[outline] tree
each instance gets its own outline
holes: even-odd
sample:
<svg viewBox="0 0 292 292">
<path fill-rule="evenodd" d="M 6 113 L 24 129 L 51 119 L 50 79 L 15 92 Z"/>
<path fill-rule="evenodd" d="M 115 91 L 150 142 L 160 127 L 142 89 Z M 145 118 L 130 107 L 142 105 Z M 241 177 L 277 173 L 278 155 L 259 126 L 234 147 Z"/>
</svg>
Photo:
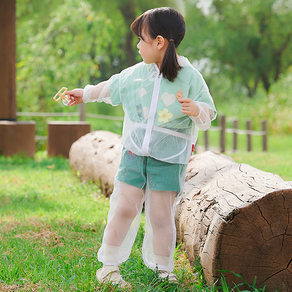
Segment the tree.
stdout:
<svg viewBox="0 0 292 292">
<path fill-rule="evenodd" d="M 92 11 L 90 6 L 86 1 L 70 0 L 65 0 L 60 6 L 59 1 L 48 1 L 44 0 L 42 7 L 37 6 L 37 0 L 27 5 L 26 9 L 20 9 L 25 5 L 18 5 L 17 37 L 17 91 L 18 109 L 28 108 L 33 111 L 52 110 L 55 105 L 45 97 L 52 96 L 61 87 L 65 85 L 69 87 L 83 86 L 92 80 L 100 78 L 101 74 L 98 63 L 104 60 L 109 62 L 108 45 L 111 39 L 112 33 L 116 29 L 110 19 L 102 12 L 98 12 Z M 48 17 L 40 18 L 46 10 Z M 52 9 L 48 8 L 50 3 L 52 4 Z"/>
<path fill-rule="evenodd" d="M 112 75 L 133 64 L 138 60 L 138 53 L 135 47 L 138 39 L 134 39 L 129 26 L 136 16 L 144 11 L 153 7 L 167 5 L 169 0 L 158 1 L 118 0 L 113 1 L 103 0 L 98 1 L 92 0 L 41 0 L 17 0 L 17 106 L 19 111 L 44 111 L 60 109 L 56 104 L 46 98 L 52 96 L 63 86 L 72 87 L 84 87 L 87 83 L 95 84 L 108 78 Z"/>
<path fill-rule="evenodd" d="M 238 81 L 247 89 L 249 98 L 254 95 L 259 85 L 262 84 L 267 93 L 269 92 L 270 86 L 279 79 L 280 75 L 286 72 L 289 67 L 292 63 L 292 33 L 291 29 L 292 21 L 292 6 L 290 0 L 267 0 L 263 1 L 259 0 L 213 0 L 207 9 L 202 6 L 202 1 L 187 1 L 188 6 L 186 18 L 189 26 L 193 26 L 199 27 L 199 30 L 193 31 L 190 37 L 194 39 L 198 37 L 197 46 L 200 47 L 198 51 L 192 51 L 194 57 L 197 59 L 205 57 L 209 58 L 212 64 L 212 68 L 218 68 L 220 73 L 224 73 L 234 81 Z"/>
<path fill-rule="evenodd" d="M 136 44 L 137 40 L 133 35 L 130 29 L 130 25 L 136 17 L 144 12 L 149 9 L 158 7 L 169 6 L 176 6 L 176 1 L 170 0 L 150 0 L 146 1 L 136 0 L 117 0 L 109 2 L 108 0 L 101 0 L 97 2 L 96 0 L 89 0 L 93 8 L 93 9 L 97 11 L 101 9 L 118 25 L 119 24 L 124 27 L 122 38 L 117 35 L 115 37 L 121 40 L 120 46 L 126 57 L 124 61 L 124 66 L 130 66 L 136 63 L 138 58 L 141 58 L 137 55 Z"/>
</svg>

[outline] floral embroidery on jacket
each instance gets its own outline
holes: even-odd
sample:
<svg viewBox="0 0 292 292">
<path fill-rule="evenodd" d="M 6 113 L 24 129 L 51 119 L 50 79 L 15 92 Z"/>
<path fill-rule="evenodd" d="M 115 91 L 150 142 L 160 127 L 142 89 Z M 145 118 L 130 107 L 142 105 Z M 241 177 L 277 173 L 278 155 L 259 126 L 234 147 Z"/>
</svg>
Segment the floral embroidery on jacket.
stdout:
<svg viewBox="0 0 292 292">
<path fill-rule="evenodd" d="M 159 114 L 158 121 L 158 122 L 162 122 L 167 123 L 173 116 L 173 114 L 168 112 L 168 109 L 165 108 L 163 111 L 158 111 L 158 116 Z"/>
</svg>

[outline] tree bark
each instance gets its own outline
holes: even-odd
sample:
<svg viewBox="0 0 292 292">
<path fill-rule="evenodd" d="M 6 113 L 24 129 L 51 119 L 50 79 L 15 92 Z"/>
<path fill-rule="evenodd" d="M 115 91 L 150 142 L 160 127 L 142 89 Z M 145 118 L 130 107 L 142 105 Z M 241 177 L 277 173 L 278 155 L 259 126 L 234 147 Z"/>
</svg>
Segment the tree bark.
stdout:
<svg viewBox="0 0 292 292">
<path fill-rule="evenodd" d="M 72 144 L 69 153 L 70 166 L 75 173 L 78 173 L 82 180 L 98 182 L 103 194 L 107 197 L 109 197 L 113 190 L 114 182 L 114 178 L 118 168 L 120 161 L 122 148 L 121 137 L 117 134 L 106 131 L 95 131 L 85 135 Z"/>
<path fill-rule="evenodd" d="M 283 291 L 292 291 L 292 182 L 285 182 L 279 176 L 259 170 L 245 164 L 237 164 L 228 156 L 208 151 L 192 157 L 188 167 L 183 198 L 176 211 L 176 219 L 178 242 L 182 242 L 189 259 L 193 263 L 196 257 L 200 257 L 206 279 L 209 283 L 221 276 L 220 270 L 232 271 L 242 275 L 251 285 L 256 275 L 258 286 L 267 285 L 266 291 L 274 291 L 283 287 Z M 238 282 L 232 273 L 226 273 L 225 276 L 228 282 Z"/>
<path fill-rule="evenodd" d="M 16 121 L 16 79 L 15 77 L 16 73 L 16 69 L 15 65 L 16 61 L 16 40 L 15 21 L 16 17 L 15 15 L 16 5 L 15 0 L 0 0 L 0 34 L 1 38 L 0 45 L 0 86 L 1 90 L 0 101 L 0 120 Z"/>
</svg>

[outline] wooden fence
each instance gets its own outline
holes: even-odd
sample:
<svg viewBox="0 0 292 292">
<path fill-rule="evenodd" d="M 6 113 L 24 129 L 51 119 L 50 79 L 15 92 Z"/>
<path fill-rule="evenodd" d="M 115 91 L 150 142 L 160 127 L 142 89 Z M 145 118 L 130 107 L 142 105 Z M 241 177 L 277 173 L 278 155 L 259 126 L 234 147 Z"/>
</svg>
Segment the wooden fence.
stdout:
<svg viewBox="0 0 292 292">
<path fill-rule="evenodd" d="M 246 121 L 246 130 L 242 130 L 238 129 L 238 120 L 234 119 L 232 122 L 232 128 L 226 128 L 226 117 L 221 115 L 220 120 L 220 127 L 211 127 L 206 131 L 204 133 L 204 144 L 205 150 L 210 149 L 209 142 L 209 138 L 208 131 L 220 131 L 220 139 L 219 152 L 226 152 L 226 133 L 232 133 L 233 135 L 232 151 L 235 152 L 238 150 L 238 135 L 246 135 L 247 141 L 247 150 L 248 152 L 252 151 L 252 136 L 262 136 L 262 151 L 267 151 L 267 121 L 263 120 L 261 123 L 262 127 L 262 131 L 252 131 L 252 122 L 249 120 Z"/>
<path fill-rule="evenodd" d="M 210 150 L 209 141 L 209 131 L 220 131 L 220 144 L 218 148 L 219 152 L 226 152 L 226 133 L 233 133 L 233 144 L 232 151 L 236 152 L 238 148 L 238 135 L 246 135 L 247 139 L 247 151 L 252 151 L 252 136 L 262 136 L 262 151 L 267 151 L 267 120 L 262 121 L 262 131 L 252 131 L 252 122 L 249 120 L 246 121 L 246 130 L 242 130 L 238 129 L 238 120 L 234 119 L 232 123 L 232 128 L 226 128 L 226 117 L 221 115 L 220 120 L 220 127 L 211 126 L 208 131 L 204 131 L 204 144 L 205 150 Z M 79 121 L 85 121 L 85 117 L 104 119 L 123 121 L 123 117 L 111 116 L 95 114 L 87 113 L 86 114 L 84 104 L 80 105 L 79 106 L 79 112 L 55 113 L 33 112 L 17 112 L 17 116 L 24 116 L 55 117 L 68 117 L 79 116 Z M 36 136 L 36 140 L 45 140 L 48 138 L 45 136 Z"/>
</svg>

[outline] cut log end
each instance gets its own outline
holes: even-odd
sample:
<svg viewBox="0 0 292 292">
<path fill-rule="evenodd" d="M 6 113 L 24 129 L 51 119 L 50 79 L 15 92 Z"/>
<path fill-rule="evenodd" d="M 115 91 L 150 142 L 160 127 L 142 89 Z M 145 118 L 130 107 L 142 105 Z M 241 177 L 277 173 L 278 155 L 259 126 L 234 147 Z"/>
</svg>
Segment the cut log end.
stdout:
<svg viewBox="0 0 292 292">
<path fill-rule="evenodd" d="M 292 209 L 292 182 L 286 182 L 277 175 L 259 170 L 245 164 L 237 164 L 230 157 L 209 152 L 205 153 L 193 156 L 190 162 L 186 179 L 183 199 L 177 209 L 176 218 L 178 241 L 183 243 L 189 260 L 194 263 L 196 256 L 200 257 L 206 280 L 211 283 L 222 275 L 220 271 L 225 270 L 239 274 L 245 278 L 251 285 L 257 276 L 257 287 L 262 287 L 266 285 L 266 292 L 273 292 L 280 288 L 284 291 L 292 291 L 292 219 L 290 214 Z M 230 273 L 224 273 L 228 283 L 243 281 Z"/>
<path fill-rule="evenodd" d="M 248 283 L 252 283 L 256 275 L 258 285 L 262 287 L 266 285 L 269 291 L 275 291 L 282 288 L 282 291 L 292 291 L 292 220 L 292 189 L 271 192 L 259 200 L 247 206 L 240 209 L 234 214 L 225 218 L 226 220 L 219 228 L 215 254 L 216 255 L 212 261 L 212 265 L 215 272 L 213 276 L 217 277 L 221 276 L 220 270 L 225 270 L 232 271 L 244 276 Z M 229 282 L 236 281 L 233 274 L 227 273 L 225 276 Z M 210 282 L 212 276 L 206 270 L 206 276 Z M 208 257 L 207 254 L 202 257 Z"/>
</svg>

